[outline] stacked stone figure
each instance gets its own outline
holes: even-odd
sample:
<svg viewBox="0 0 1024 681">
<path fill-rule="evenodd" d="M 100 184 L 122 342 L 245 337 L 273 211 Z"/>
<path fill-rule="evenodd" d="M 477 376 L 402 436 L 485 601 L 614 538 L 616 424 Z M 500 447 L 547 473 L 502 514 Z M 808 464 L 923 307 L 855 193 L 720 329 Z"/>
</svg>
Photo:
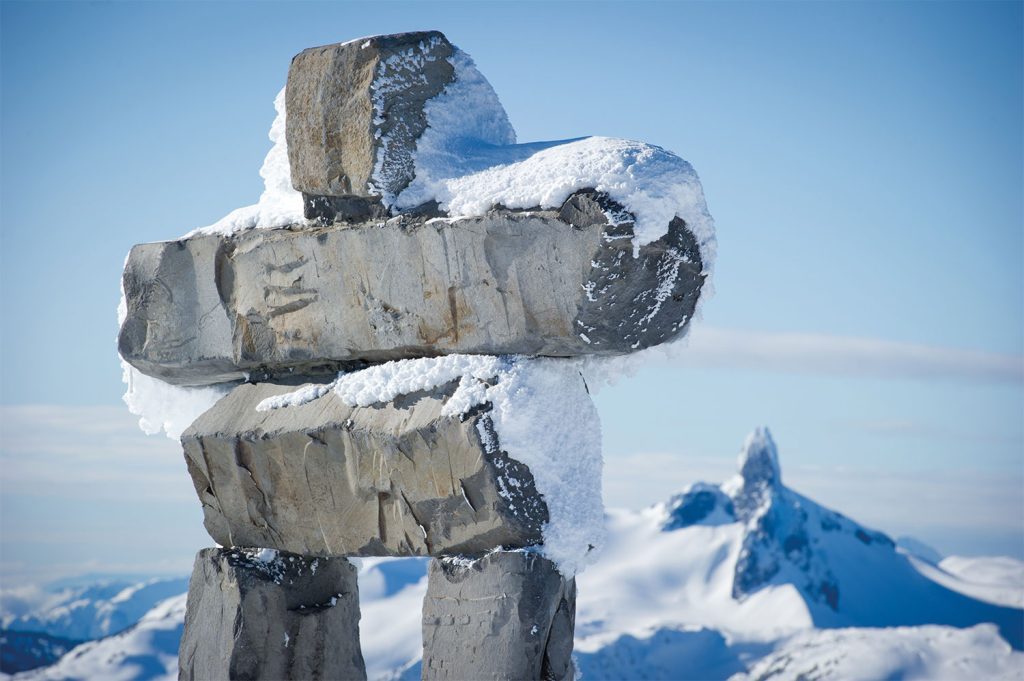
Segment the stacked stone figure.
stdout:
<svg viewBox="0 0 1024 681">
<path fill-rule="evenodd" d="M 692 316 L 706 275 L 700 236 L 684 217 L 668 219 L 659 238 L 638 243 L 633 214 L 598 186 L 573 188 L 559 204 L 452 214 L 437 197 L 409 206 L 395 198 L 425 177 L 427 152 L 438 153 L 436 138 L 448 120 L 437 107 L 470 85 L 491 91 L 467 59 L 438 32 L 381 36 L 306 50 L 292 60 L 285 97 L 287 158 L 291 187 L 301 194 L 301 213 L 287 224 L 138 245 L 130 253 L 123 279 L 127 313 L 118 339 L 121 356 L 139 372 L 180 387 L 224 386 L 231 389 L 180 437 L 209 532 L 220 547 L 199 552 L 191 579 L 180 659 L 181 679 L 364 679 L 356 573 L 347 556 L 431 556 L 423 613 L 423 679 L 570 679 L 576 583 L 550 528 L 570 526 L 557 485 L 572 488 L 572 476 L 550 474 L 547 465 L 575 466 L 571 416 L 554 416 L 535 437 L 523 435 L 516 421 L 545 418 L 528 410 L 557 388 L 554 412 L 568 402 L 593 411 L 576 359 L 586 355 L 620 355 L 680 337 Z M 483 149 L 515 149 L 507 119 L 485 107 L 468 112 Z M 518 455 L 563 428 L 570 434 L 553 452 Z M 522 383 L 524 375 L 542 369 L 547 382 Z M 401 379 L 418 366 L 425 378 Z"/>
</svg>

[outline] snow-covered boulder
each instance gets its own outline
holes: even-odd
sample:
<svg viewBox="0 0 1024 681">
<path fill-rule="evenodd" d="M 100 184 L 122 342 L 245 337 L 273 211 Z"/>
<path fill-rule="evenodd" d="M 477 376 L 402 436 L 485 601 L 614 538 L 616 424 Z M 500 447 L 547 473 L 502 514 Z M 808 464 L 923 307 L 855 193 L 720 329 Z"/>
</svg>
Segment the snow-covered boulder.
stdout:
<svg viewBox="0 0 1024 681">
<path fill-rule="evenodd" d="M 197 555 L 189 587 L 185 617 L 187 624 L 180 644 L 179 680 L 196 681 L 215 679 L 367 679 L 359 641 L 359 604 L 356 568 L 343 558 L 311 558 L 268 550 L 203 549 Z"/>
<path fill-rule="evenodd" d="M 286 131 L 292 186 L 305 195 L 306 217 L 353 217 L 366 214 L 367 208 L 382 198 L 388 204 L 413 181 L 418 143 L 430 124 L 436 134 L 446 116 L 456 116 L 458 137 L 496 145 L 514 144 L 515 134 L 495 93 L 467 56 L 436 30 L 369 37 L 338 44 L 306 49 L 292 59 L 286 92 L 287 122 Z M 371 201 L 352 201 L 358 197 Z"/>
<path fill-rule="evenodd" d="M 203 505 L 206 528 L 220 545 L 267 546 L 309 555 L 438 555 L 448 553 L 482 553 L 499 546 L 524 546 L 541 542 L 541 524 L 547 520 L 547 508 L 537 494 L 530 470 L 499 451 L 488 452 L 483 440 L 490 420 L 486 413 L 442 415 L 457 386 L 451 384 L 372 407 L 350 407 L 330 391 L 313 403 L 263 412 L 255 410 L 261 402 L 291 393 L 295 387 L 244 383 L 201 417 L 182 437 L 188 467 Z"/>
<path fill-rule="evenodd" d="M 204 509 L 206 528 L 217 542 L 226 546 L 266 546 L 308 555 L 480 555 L 498 547 L 516 548 L 549 542 L 552 554 L 571 575 L 586 560 L 589 546 L 599 546 L 603 525 L 600 486 L 599 422 L 576 362 L 552 360 L 515 361 L 490 357 L 452 355 L 444 358 L 399 361 L 343 375 L 333 384 L 312 384 L 299 388 L 268 383 L 241 385 L 197 420 L 182 436 L 188 466 Z"/>
</svg>

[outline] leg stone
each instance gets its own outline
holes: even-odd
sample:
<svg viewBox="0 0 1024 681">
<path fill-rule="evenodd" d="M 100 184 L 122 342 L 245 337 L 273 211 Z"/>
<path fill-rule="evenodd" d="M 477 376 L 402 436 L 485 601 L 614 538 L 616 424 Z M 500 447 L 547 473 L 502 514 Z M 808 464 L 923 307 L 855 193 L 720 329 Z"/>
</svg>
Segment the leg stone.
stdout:
<svg viewBox="0 0 1024 681">
<path fill-rule="evenodd" d="M 422 679 L 427 680 L 539 680 L 564 681 L 575 677 L 571 659 L 575 610 L 575 581 L 562 576 L 554 564 L 533 552 L 493 552 L 478 560 L 444 559 L 431 561 L 423 614 L 423 644 Z"/>
<path fill-rule="evenodd" d="M 189 588 L 184 632 L 179 654 L 179 680 L 204 681 L 211 679 L 285 679 L 366 680 L 366 673 L 359 642 L 359 607 L 356 568 L 344 558 L 312 558 L 268 550 L 206 549 L 198 552 Z"/>
</svg>

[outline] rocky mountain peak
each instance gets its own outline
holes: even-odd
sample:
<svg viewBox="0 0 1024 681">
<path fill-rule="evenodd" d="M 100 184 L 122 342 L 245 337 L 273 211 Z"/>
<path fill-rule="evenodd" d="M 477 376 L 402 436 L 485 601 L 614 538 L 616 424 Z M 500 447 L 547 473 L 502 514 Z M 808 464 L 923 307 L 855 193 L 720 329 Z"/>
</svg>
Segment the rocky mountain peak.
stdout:
<svg viewBox="0 0 1024 681">
<path fill-rule="evenodd" d="M 773 487 L 781 487 L 782 481 L 776 445 L 768 428 L 761 425 L 748 435 L 743 445 L 738 461 L 739 473 L 743 480 L 744 487 L 758 486 L 762 484 Z"/>
</svg>

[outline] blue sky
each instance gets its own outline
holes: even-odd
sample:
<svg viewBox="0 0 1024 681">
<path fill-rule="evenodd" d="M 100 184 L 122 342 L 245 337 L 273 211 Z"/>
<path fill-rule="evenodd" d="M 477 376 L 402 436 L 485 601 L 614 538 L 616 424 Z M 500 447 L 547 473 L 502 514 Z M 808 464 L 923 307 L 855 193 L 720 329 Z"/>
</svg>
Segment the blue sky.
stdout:
<svg viewBox="0 0 1024 681">
<path fill-rule="evenodd" d="M 1024 554 L 1024 109 L 1021 3 L 187 3 L 3 3 L 0 198 L 0 418 L 0 575 L 37 574 L 41 565 L 180 568 L 206 542 L 186 474 L 174 442 L 137 435 L 118 400 L 122 390 L 114 345 L 118 280 L 125 254 L 133 243 L 173 238 L 257 199 L 274 95 L 283 85 L 291 56 L 306 47 L 374 34 L 436 27 L 471 54 L 494 86 L 523 142 L 597 134 L 643 139 L 674 150 L 698 169 L 720 234 L 714 293 L 690 345 L 596 395 L 604 426 L 608 504 L 640 507 L 695 479 L 726 477 L 745 433 L 760 423 L 773 427 L 786 479 L 804 493 L 894 535 L 912 533 L 950 553 Z"/>
</svg>

